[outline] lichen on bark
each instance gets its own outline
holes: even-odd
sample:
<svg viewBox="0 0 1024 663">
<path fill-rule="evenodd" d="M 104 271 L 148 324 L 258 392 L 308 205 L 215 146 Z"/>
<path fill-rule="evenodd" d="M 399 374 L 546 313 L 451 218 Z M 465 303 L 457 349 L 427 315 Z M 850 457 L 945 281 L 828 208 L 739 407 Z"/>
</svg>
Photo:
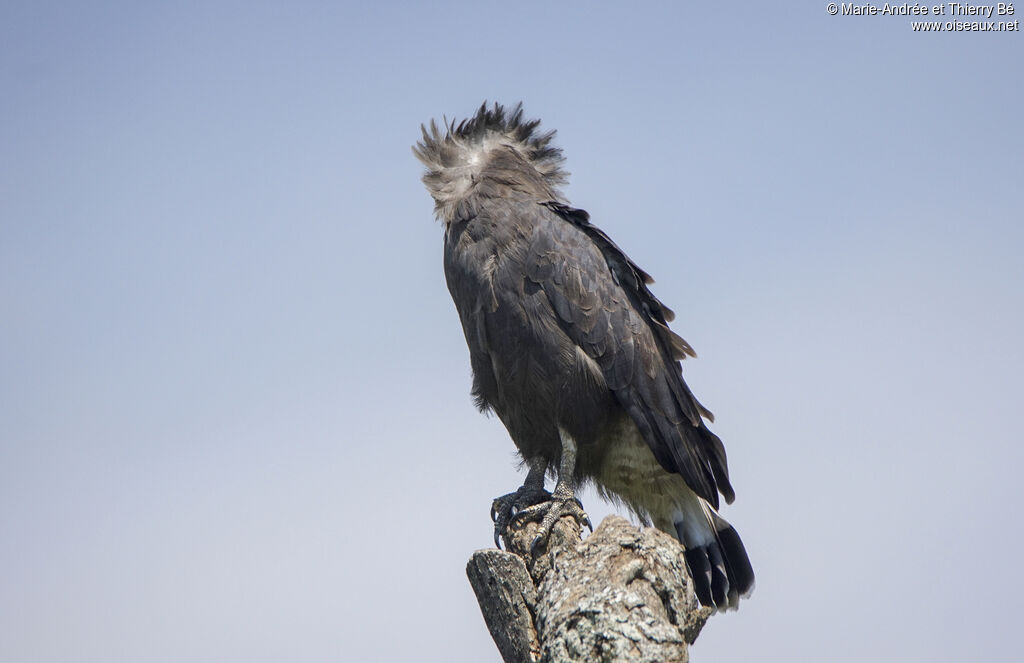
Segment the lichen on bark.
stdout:
<svg viewBox="0 0 1024 663">
<path fill-rule="evenodd" d="M 581 542 L 579 526 L 573 518 L 563 518 L 555 525 L 546 543 L 534 556 L 529 551 L 538 526 L 531 522 L 506 533 L 504 540 L 508 552 L 492 549 L 475 552 L 466 569 L 488 627 L 506 663 L 633 662 L 687 662 L 688 644 L 692 644 L 712 611 L 696 603 L 679 542 L 656 529 L 635 527 L 621 517 L 610 516 L 585 540 Z"/>
</svg>

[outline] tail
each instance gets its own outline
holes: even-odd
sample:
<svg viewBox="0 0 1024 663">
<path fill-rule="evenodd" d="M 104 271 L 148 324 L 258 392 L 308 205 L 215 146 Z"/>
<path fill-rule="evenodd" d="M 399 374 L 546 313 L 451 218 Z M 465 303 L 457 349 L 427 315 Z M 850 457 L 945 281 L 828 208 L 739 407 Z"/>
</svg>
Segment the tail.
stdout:
<svg viewBox="0 0 1024 663">
<path fill-rule="evenodd" d="M 688 514 L 677 513 L 674 524 L 678 538 L 686 548 L 684 556 L 692 578 L 696 595 L 701 604 L 719 610 L 737 609 L 740 598 L 747 598 L 753 590 L 755 582 L 753 569 L 743 544 L 736 530 L 701 498 L 700 503 L 702 514 L 694 509 Z"/>
</svg>

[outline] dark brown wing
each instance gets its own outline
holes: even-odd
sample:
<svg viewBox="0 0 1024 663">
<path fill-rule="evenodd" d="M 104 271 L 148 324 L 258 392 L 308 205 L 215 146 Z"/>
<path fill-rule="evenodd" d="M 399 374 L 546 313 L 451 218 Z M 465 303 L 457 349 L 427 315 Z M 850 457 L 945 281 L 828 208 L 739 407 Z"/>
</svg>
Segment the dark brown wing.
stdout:
<svg viewBox="0 0 1024 663">
<path fill-rule="evenodd" d="M 599 364 L 609 388 L 632 418 L 662 466 L 668 471 L 680 474 L 693 491 L 717 509 L 719 491 L 731 503 L 735 496 L 729 480 L 725 450 L 721 440 L 706 427 L 702 417 L 712 420 L 712 414 L 697 401 L 682 378 L 680 359 L 695 354 L 688 344 L 666 326 L 674 316 L 646 287 L 653 279 L 630 260 L 602 231 L 590 224 L 587 212 L 551 202 L 542 204 L 551 214 L 535 227 L 525 265 L 527 278 L 542 287 L 570 338 Z"/>
</svg>

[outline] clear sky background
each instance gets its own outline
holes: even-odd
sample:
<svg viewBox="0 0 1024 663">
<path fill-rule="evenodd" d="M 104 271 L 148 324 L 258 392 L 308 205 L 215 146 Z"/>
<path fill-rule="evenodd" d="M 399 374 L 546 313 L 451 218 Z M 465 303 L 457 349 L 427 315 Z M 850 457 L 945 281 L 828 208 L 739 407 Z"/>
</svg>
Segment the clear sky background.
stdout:
<svg viewBox="0 0 1024 663">
<path fill-rule="evenodd" d="M 1024 304 L 1022 33 L 915 34 L 907 17 L 829 16 L 825 2 L 795 3 L 474 3 L 3 3 L 0 15 L 0 659 L 7 662 L 499 661 L 463 572 L 471 551 L 491 545 L 490 499 L 520 485 L 512 444 L 498 421 L 477 415 L 471 403 L 468 355 L 441 269 L 442 234 L 410 150 L 422 121 L 470 115 L 484 99 L 515 103 L 556 130 L 573 177 L 565 193 L 658 281 L 653 292 L 679 314 L 674 326 L 701 354 L 683 369 L 728 449 L 738 501 L 724 512 L 743 535 L 759 578 L 756 592 L 738 611 L 712 620 L 691 653 L 696 661 L 1009 660 L 1019 654 L 1022 531 L 1020 474 Z M 583 502 L 597 519 L 612 511 L 589 492 Z"/>
</svg>

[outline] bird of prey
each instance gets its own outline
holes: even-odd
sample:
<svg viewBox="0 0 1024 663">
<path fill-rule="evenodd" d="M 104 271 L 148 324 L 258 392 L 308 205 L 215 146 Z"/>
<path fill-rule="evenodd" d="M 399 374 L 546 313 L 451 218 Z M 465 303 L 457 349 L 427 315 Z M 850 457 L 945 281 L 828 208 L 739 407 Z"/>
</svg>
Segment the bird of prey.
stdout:
<svg viewBox="0 0 1024 663">
<path fill-rule="evenodd" d="M 546 537 L 557 518 L 568 515 L 589 526 L 589 520 L 575 496 L 576 489 L 590 480 L 603 497 L 626 505 L 638 518 L 677 538 L 686 549 L 684 554 L 700 603 L 718 609 L 733 608 L 754 589 L 754 573 L 737 531 L 718 514 L 719 492 L 728 504 L 734 500 L 723 443 L 706 425 L 714 416 L 696 400 L 682 377 L 680 360 L 696 354 L 668 325 L 675 315 L 648 290 L 653 280 L 579 209 L 571 208 L 558 190 L 566 181 L 561 150 L 552 146 L 553 132 L 540 132 L 538 120 L 524 120 L 521 103 L 510 109 L 485 103 L 471 119 L 422 127 L 422 138 L 412 149 L 427 170 L 422 180 L 435 202 L 435 213 L 444 226 L 444 272 L 469 347 L 475 402 L 482 411 L 493 411 L 505 426 L 529 470 L 522 488 L 494 500 L 495 540 L 517 517 L 541 520 L 541 537 Z M 547 471 L 558 474 L 553 493 L 543 489 Z"/>
</svg>

